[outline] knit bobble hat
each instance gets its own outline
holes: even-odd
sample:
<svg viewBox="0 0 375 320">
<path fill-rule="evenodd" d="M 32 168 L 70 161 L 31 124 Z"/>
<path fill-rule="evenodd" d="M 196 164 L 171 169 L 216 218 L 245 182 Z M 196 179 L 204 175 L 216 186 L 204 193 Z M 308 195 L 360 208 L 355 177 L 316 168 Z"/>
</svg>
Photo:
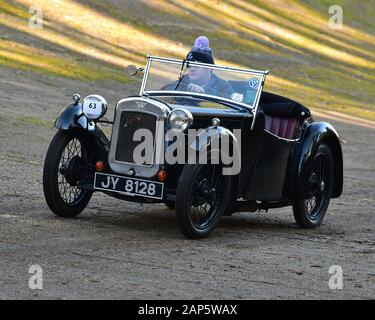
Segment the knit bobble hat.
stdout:
<svg viewBox="0 0 375 320">
<path fill-rule="evenodd" d="M 214 64 L 213 54 L 212 50 L 209 46 L 209 39 L 205 36 L 199 36 L 195 41 L 194 45 L 191 50 L 186 56 L 186 60 L 191 61 L 196 61 L 204 63 L 213 64 Z"/>
</svg>

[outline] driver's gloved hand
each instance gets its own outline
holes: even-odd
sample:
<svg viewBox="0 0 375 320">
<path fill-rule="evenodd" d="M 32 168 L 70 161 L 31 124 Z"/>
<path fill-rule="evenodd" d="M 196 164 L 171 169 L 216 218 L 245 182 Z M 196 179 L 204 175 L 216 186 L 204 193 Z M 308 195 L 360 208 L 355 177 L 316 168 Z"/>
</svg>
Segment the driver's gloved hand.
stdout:
<svg viewBox="0 0 375 320">
<path fill-rule="evenodd" d="M 200 93 L 205 93 L 205 91 L 201 86 L 190 83 L 187 88 L 188 88 L 188 90 L 193 92 Z"/>
</svg>

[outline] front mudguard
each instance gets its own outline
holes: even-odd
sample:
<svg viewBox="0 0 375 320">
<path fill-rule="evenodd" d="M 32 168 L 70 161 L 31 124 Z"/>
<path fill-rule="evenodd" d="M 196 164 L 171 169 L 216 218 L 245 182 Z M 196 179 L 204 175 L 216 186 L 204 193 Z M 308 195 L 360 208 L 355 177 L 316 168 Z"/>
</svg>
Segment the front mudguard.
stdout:
<svg viewBox="0 0 375 320">
<path fill-rule="evenodd" d="M 241 140 L 241 134 L 234 135 L 229 129 L 221 126 L 211 126 L 200 132 L 194 142 L 189 146 L 198 154 L 206 151 L 208 147 L 211 147 L 210 153 L 211 159 L 219 157 L 218 161 L 224 164 L 223 173 L 225 175 L 238 175 L 241 169 L 241 150 L 240 146 Z M 229 142 L 233 149 L 232 152 L 232 156 L 229 160 L 229 150 L 223 153 L 224 150 L 222 149 L 223 145 L 215 142 L 223 141 L 224 138 Z M 232 163 L 228 163 L 224 160 L 234 161 Z M 227 166 L 231 165 L 231 167 Z"/>
<path fill-rule="evenodd" d="M 308 124 L 301 138 L 301 141 L 299 147 L 296 151 L 296 170 L 295 174 L 296 179 L 294 192 L 298 194 L 306 194 L 308 190 L 307 182 L 313 165 L 313 160 L 318 148 L 322 144 L 326 144 L 331 149 L 334 162 L 334 177 L 332 194 L 332 198 L 337 198 L 342 194 L 343 186 L 343 154 L 340 139 L 335 129 L 329 123 L 323 122 L 315 122 Z"/>
<path fill-rule="evenodd" d="M 71 104 L 67 106 L 61 111 L 54 124 L 57 129 L 65 131 L 77 131 L 83 134 L 90 136 L 94 145 L 96 150 L 107 157 L 110 143 L 108 139 L 97 123 L 86 118 L 82 111 L 82 106 L 81 102 L 76 104 Z"/>
<path fill-rule="evenodd" d="M 91 129 L 88 119 L 83 115 L 82 108 L 82 103 L 76 104 L 71 104 L 67 106 L 61 111 L 54 124 L 57 129 L 65 130 L 69 130 L 75 128 L 80 128 L 88 131 Z"/>
<path fill-rule="evenodd" d="M 216 139 L 222 141 L 223 138 L 228 139 L 232 146 L 232 159 L 233 161 L 231 165 L 222 161 L 223 151 L 222 149 L 218 150 L 220 154 L 218 161 L 224 164 L 223 171 L 223 175 L 231 175 L 232 178 L 231 189 L 227 191 L 230 192 L 228 204 L 223 215 L 230 215 L 237 211 L 238 208 L 236 200 L 239 187 L 239 174 L 241 170 L 241 133 L 235 134 L 225 127 L 217 126 L 211 126 L 202 131 L 201 132 L 190 146 L 196 153 L 198 160 L 200 152 L 207 152 L 208 148 L 211 148 L 209 155 L 212 161 L 213 154 L 213 148 L 216 148 L 214 141 Z"/>
</svg>

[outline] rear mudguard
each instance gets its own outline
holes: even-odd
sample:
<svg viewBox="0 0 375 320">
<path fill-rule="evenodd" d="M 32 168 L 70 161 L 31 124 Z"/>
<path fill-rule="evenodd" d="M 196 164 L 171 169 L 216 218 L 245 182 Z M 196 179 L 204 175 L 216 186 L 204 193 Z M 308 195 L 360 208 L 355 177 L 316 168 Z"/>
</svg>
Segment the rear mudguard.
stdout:
<svg viewBox="0 0 375 320">
<path fill-rule="evenodd" d="M 308 124 L 301 139 L 301 143 L 296 151 L 296 176 L 295 192 L 305 194 L 307 190 L 307 183 L 313 162 L 314 156 L 320 144 L 326 144 L 331 149 L 334 162 L 334 177 L 332 194 L 332 198 L 336 198 L 341 195 L 343 187 L 343 157 L 340 139 L 335 129 L 329 123 L 323 122 L 315 122 Z"/>
<path fill-rule="evenodd" d="M 67 106 L 61 111 L 54 124 L 57 129 L 67 131 L 79 131 L 84 133 L 88 135 L 92 138 L 94 143 L 97 150 L 106 155 L 108 154 L 109 147 L 110 143 L 108 139 L 104 133 L 97 124 L 93 121 L 88 120 L 82 111 L 82 103 L 76 104 L 71 104 Z"/>
</svg>

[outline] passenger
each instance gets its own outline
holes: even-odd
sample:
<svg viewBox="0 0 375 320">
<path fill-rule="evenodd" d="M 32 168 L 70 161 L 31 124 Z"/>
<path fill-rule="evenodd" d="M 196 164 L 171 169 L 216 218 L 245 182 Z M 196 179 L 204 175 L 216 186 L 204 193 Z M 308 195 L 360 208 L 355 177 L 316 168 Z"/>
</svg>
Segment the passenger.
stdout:
<svg viewBox="0 0 375 320">
<path fill-rule="evenodd" d="M 230 99 L 234 91 L 230 84 L 226 81 L 220 78 L 213 73 L 213 70 L 197 66 L 189 66 L 187 76 L 184 76 L 176 89 L 175 88 L 178 82 L 173 85 L 168 85 L 169 89 L 185 91 L 187 89 L 188 91 L 222 97 Z M 196 39 L 193 47 L 186 57 L 186 61 L 192 61 L 210 64 L 214 64 L 213 54 L 211 49 L 209 46 L 209 42 L 208 38 L 204 36 L 201 36 Z"/>
</svg>

